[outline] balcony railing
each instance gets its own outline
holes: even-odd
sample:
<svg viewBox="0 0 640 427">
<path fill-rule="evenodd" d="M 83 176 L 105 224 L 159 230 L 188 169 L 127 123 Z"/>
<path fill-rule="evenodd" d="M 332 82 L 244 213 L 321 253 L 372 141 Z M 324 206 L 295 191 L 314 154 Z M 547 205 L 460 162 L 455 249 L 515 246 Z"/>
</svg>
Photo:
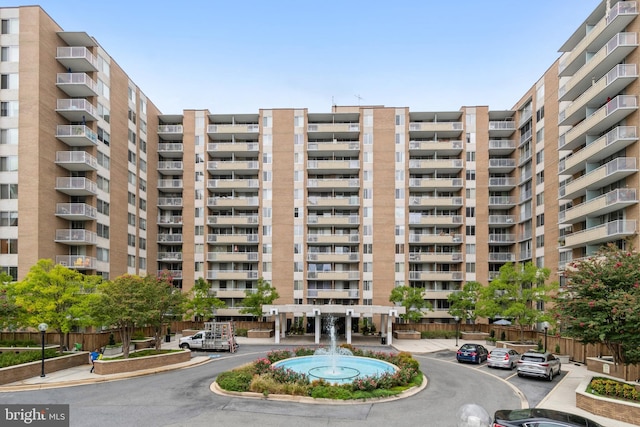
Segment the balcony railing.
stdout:
<svg viewBox="0 0 640 427">
<path fill-rule="evenodd" d="M 66 219 L 75 220 L 93 220 L 97 218 L 97 209 L 90 205 L 83 203 L 58 203 L 56 206 L 56 216 L 62 217 Z"/>
<path fill-rule="evenodd" d="M 71 193 L 84 194 L 97 194 L 97 184 L 89 179 L 82 177 L 56 177 L 56 190 L 57 190 L 71 194 Z"/>
<path fill-rule="evenodd" d="M 92 270 L 96 268 L 96 258 L 90 256 L 82 255 L 56 255 L 56 264 L 62 265 L 72 269 L 83 270 Z"/>
<path fill-rule="evenodd" d="M 75 244 L 88 245 L 94 245 L 97 241 L 97 237 L 96 233 L 88 230 L 82 229 L 57 229 L 55 235 L 55 241 L 61 243 Z"/>
</svg>

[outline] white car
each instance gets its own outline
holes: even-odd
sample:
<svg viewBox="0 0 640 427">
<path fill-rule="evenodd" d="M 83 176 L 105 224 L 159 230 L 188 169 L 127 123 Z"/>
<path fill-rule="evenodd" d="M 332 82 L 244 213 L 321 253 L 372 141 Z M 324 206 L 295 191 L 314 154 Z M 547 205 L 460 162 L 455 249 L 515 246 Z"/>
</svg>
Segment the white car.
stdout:
<svg viewBox="0 0 640 427">
<path fill-rule="evenodd" d="M 552 354 L 548 352 L 536 352 L 530 351 L 523 354 L 517 364 L 517 373 L 519 377 L 529 376 L 545 378 L 552 382 L 555 375 L 561 375 L 561 362 Z"/>
</svg>

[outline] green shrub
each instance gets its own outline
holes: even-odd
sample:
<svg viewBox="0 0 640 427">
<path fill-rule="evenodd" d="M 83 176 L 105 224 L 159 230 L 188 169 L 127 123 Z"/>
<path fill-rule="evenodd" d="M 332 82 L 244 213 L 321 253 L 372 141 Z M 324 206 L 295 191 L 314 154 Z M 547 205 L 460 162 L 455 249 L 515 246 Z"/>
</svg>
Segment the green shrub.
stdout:
<svg viewBox="0 0 640 427">
<path fill-rule="evenodd" d="M 42 358 L 42 351 L 35 350 L 31 351 L 23 351 L 18 353 L 14 352 L 3 352 L 0 356 L 0 368 L 8 367 L 36 361 L 40 361 Z M 53 358 L 59 356 L 59 353 L 54 349 L 45 349 L 44 355 L 46 359 Z"/>
<path fill-rule="evenodd" d="M 587 388 L 587 392 L 589 392 L 605 396 L 629 400 L 632 401 L 640 401 L 640 394 L 633 385 L 607 378 L 594 377 Z"/>
<path fill-rule="evenodd" d="M 146 337 L 143 332 L 139 331 L 138 331 L 133 334 L 131 339 L 134 340 L 142 340 L 146 338 Z"/>
<path fill-rule="evenodd" d="M 267 358 L 272 363 L 292 357 L 292 352 L 288 350 L 276 350 L 272 351 L 267 354 Z"/>
<path fill-rule="evenodd" d="M 353 395 L 351 391 L 342 387 L 337 386 L 323 385 L 319 385 L 311 389 L 311 397 L 316 398 L 320 398 L 342 400 L 348 400 L 353 398 Z"/>
<path fill-rule="evenodd" d="M 109 338 L 108 345 L 110 346 L 114 346 L 116 345 L 115 338 L 113 333 L 110 333 Z"/>
<path fill-rule="evenodd" d="M 456 333 L 455 331 L 441 330 L 438 330 L 434 331 L 423 331 L 419 334 L 421 334 L 421 339 L 444 339 L 455 338 Z"/>
<path fill-rule="evenodd" d="M 37 342 L 32 340 L 0 340 L 0 347 L 37 347 L 41 344 Z"/>
<path fill-rule="evenodd" d="M 253 375 L 245 371 L 238 370 L 236 371 L 229 371 L 221 373 L 217 378 L 216 381 L 221 388 L 225 390 L 230 391 L 245 392 L 250 390 L 250 386 Z"/>
<path fill-rule="evenodd" d="M 235 331 L 235 335 L 239 337 L 247 337 L 248 329 L 244 328 L 237 328 Z"/>
</svg>

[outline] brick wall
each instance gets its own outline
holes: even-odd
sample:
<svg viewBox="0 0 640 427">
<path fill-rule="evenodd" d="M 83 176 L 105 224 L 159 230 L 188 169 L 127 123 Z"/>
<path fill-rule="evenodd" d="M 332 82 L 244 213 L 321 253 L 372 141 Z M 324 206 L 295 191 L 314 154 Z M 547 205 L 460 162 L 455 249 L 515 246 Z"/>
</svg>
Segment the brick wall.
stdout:
<svg viewBox="0 0 640 427">
<path fill-rule="evenodd" d="M 181 351 L 158 355 L 116 360 L 96 360 L 94 372 L 99 375 L 103 375 L 120 373 L 162 367 L 168 365 L 187 362 L 191 359 L 191 351 Z"/>
<path fill-rule="evenodd" d="M 0 368 L 0 385 L 8 384 L 41 375 L 41 361 L 36 361 L 12 367 Z M 89 364 L 89 352 L 78 352 L 71 354 L 65 355 L 57 358 L 45 360 L 45 374 L 86 364 Z"/>
<path fill-rule="evenodd" d="M 637 404 L 624 402 L 592 395 L 577 391 L 576 394 L 576 406 L 581 409 L 593 414 L 635 425 L 640 425 L 640 405 Z M 580 387 L 581 391 L 585 387 Z"/>
</svg>

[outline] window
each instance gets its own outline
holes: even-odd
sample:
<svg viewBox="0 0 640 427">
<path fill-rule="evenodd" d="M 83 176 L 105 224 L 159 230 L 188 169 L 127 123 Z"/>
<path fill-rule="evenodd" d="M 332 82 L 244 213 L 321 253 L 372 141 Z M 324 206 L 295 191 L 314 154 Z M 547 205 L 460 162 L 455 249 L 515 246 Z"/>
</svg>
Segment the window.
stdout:
<svg viewBox="0 0 640 427">
<path fill-rule="evenodd" d="M 141 119 L 140 122 L 140 131 L 144 133 L 147 133 L 147 122 L 145 120 Z"/>
<path fill-rule="evenodd" d="M 476 189 L 474 188 L 467 188 L 465 191 L 465 195 L 467 199 L 475 199 L 476 195 Z"/>
<path fill-rule="evenodd" d="M 466 160 L 467 162 L 471 162 L 476 160 L 476 152 L 474 151 L 467 151 L 466 154 Z"/>
<path fill-rule="evenodd" d="M 471 181 L 477 180 L 476 179 L 476 171 L 474 170 L 466 170 L 466 180 Z"/>
<path fill-rule="evenodd" d="M 127 240 L 128 242 L 128 246 L 135 247 L 136 243 L 136 236 L 131 234 L 127 234 L 128 238 Z"/>
<path fill-rule="evenodd" d="M 204 208 L 200 207 L 196 207 L 195 209 L 194 207 L 194 216 L 197 218 L 202 218 L 204 215 Z"/>
<path fill-rule="evenodd" d="M 403 225 L 399 225 L 395 226 L 395 235 L 398 236 L 404 236 L 405 232 L 405 229 Z"/>
<path fill-rule="evenodd" d="M 195 196 L 195 200 L 203 200 L 204 198 L 204 190 L 202 189 L 195 189 L 194 192 Z"/>
<path fill-rule="evenodd" d="M 544 160 L 544 148 L 536 153 L 536 164 L 539 164 L 543 162 Z"/>
<path fill-rule="evenodd" d="M 16 239 L 0 239 L 0 254 L 17 254 L 18 252 L 18 240 Z"/>
<path fill-rule="evenodd" d="M 537 109 L 536 116 L 536 123 L 544 118 L 544 106 L 542 106 L 538 111 Z"/>
<path fill-rule="evenodd" d="M 105 122 L 109 123 L 110 121 L 110 113 L 109 109 L 102 104 L 98 102 L 97 108 L 97 112 L 98 116 L 102 118 Z"/>
<path fill-rule="evenodd" d="M 18 74 L 14 73 L 10 74 L 4 74 L 0 75 L 0 89 L 18 89 Z"/>
<path fill-rule="evenodd" d="M 543 247 L 544 245 L 544 235 L 538 235 L 540 236 L 536 236 L 536 247 Z"/>
<path fill-rule="evenodd" d="M 476 252 L 476 245 L 474 244 L 466 244 L 465 246 L 466 254 L 475 254 Z"/>
<path fill-rule="evenodd" d="M 100 199 L 97 199 L 97 211 L 100 213 L 108 216 L 109 214 L 109 210 L 110 206 L 109 203 Z"/>
<path fill-rule="evenodd" d="M 139 237 L 139 249 L 144 250 L 146 250 L 146 239 L 142 237 Z"/>
<path fill-rule="evenodd" d="M 3 117 L 17 117 L 18 115 L 18 102 L 16 101 L 8 101 L 4 102 L 0 102 L 0 116 Z"/>
<path fill-rule="evenodd" d="M 539 206 L 544 205 L 544 192 L 542 192 L 536 195 L 536 205 Z"/>
<path fill-rule="evenodd" d="M 475 207 L 467 207 L 466 210 L 466 217 L 475 217 Z"/>
<path fill-rule="evenodd" d="M 404 254 L 404 250 L 405 250 L 404 244 L 396 244 L 395 247 L 395 253 L 398 254 Z"/>
<path fill-rule="evenodd" d="M 128 171 L 128 182 L 133 185 L 134 185 L 135 187 L 137 178 L 134 172 Z"/>
<path fill-rule="evenodd" d="M 262 209 L 263 213 L 263 217 L 266 218 L 270 218 L 272 215 L 272 208 L 264 208 Z"/>
<path fill-rule="evenodd" d="M 97 236 L 109 239 L 109 226 L 99 223 L 97 223 L 97 227 L 96 232 Z"/>
<path fill-rule="evenodd" d="M 110 157 L 105 154 L 99 151 L 97 153 L 97 163 L 101 166 L 108 170 L 110 169 Z"/>
<path fill-rule="evenodd" d="M 405 264 L 403 263 L 395 263 L 395 272 L 397 273 L 401 273 L 405 271 Z"/>
<path fill-rule="evenodd" d="M 204 270 L 204 263 L 202 262 L 195 262 L 194 269 L 195 267 L 195 271 L 199 272 L 203 272 Z"/>
<path fill-rule="evenodd" d="M 270 226 L 263 226 L 263 230 L 262 235 L 265 236 L 271 236 L 272 234 L 272 227 Z"/>
<path fill-rule="evenodd" d="M 0 184 L 0 199 L 5 199 L 3 200 L 12 199 L 17 199 L 18 197 L 18 184 Z"/>
<path fill-rule="evenodd" d="M 14 145 L 18 144 L 18 129 L 14 128 L 9 128 L 11 129 L 4 129 L 0 130 L 0 144 Z"/>
<path fill-rule="evenodd" d="M 395 191 L 395 199 L 403 199 L 405 194 L 403 188 L 396 188 Z"/>
<path fill-rule="evenodd" d="M 370 280 L 367 280 L 363 281 L 363 290 L 366 291 L 371 291 L 372 285 L 372 281 Z"/>
<path fill-rule="evenodd" d="M 11 276 L 13 281 L 17 281 L 18 275 L 18 268 L 14 266 L 7 266 L 3 267 L 0 267 L 0 271 L 1 271 Z"/>
<path fill-rule="evenodd" d="M 466 226 L 466 235 L 469 236 L 475 236 L 476 231 L 476 227 L 474 226 Z"/>
<path fill-rule="evenodd" d="M 97 130 L 97 139 L 102 142 L 109 147 L 110 143 L 110 137 L 109 133 L 104 130 L 100 127 L 98 127 Z"/>
<path fill-rule="evenodd" d="M 195 181 L 198 182 L 203 182 L 204 180 L 204 172 L 200 171 L 196 171 L 195 174 Z"/>
<path fill-rule="evenodd" d="M 139 218 L 139 228 L 142 230 L 146 230 L 147 228 L 147 224 L 146 219 L 142 218 Z"/>
<path fill-rule="evenodd" d="M 131 205 L 135 206 L 136 204 L 136 197 L 134 193 L 128 192 L 128 203 Z"/>
<path fill-rule="evenodd" d="M 18 170 L 18 156 L 8 156 L 4 157 L 0 157 L 0 172 L 13 172 Z"/>
<path fill-rule="evenodd" d="M 372 262 L 364 262 L 363 265 L 363 271 L 366 272 L 372 272 Z"/>
<path fill-rule="evenodd" d="M 475 273 L 476 269 L 476 265 L 477 264 L 468 262 L 469 263 L 465 263 L 466 265 L 466 272 L 469 273 Z"/>
<path fill-rule="evenodd" d="M 272 163 L 272 154 L 267 152 L 263 153 L 263 162 L 264 164 L 268 164 Z"/>
<path fill-rule="evenodd" d="M 109 99 L 110 97 L 110 90 L 108 86 L 100 79 L 97 80 L 97 84 L 96 86 L 98 94 L 103 96 L 104 98 Z"/>
<path fill-rule="evenodd" d="M 136 218 L 135 214 L 129 213 L 128 214 L 128 224 L 135 227 L 136 223 Z"/>
<path fill-rule="evenodd" d="M 536 184 L 544 183 L 544 171 L 541 171 L 536 174 Z"/>
<path fill-rule="evenodd" d="M 537 227 L 545 225 L 544 224 L 544 213 L 541 214 L 536 216 L 536 225 Z"/>
<path fill-rule="evenodd" d="M 139 139 L 139 144 L 140 152 L 145 153 L 147 152 L 147 144 L 145 140 L 141 139 Z"/>
<path fill-rule="evenodd" d="M 139 209 L 142 211 L 146 211 L 147 203 L 145 199 L 140 198 L 139 203 Z"/>
<path fill-rule="evenodd" d="M 142 172 L 146 172 L 147 170 L 147 162 L 145 160 L 141 159 L 140 158 L 139 164 L 139 168 Z"/>
<path fill-rule="evenodd" d="M 272 181 L 272 172 L 270 171 L 263 171 L 263 180 L 264 182 L 268 182 Z M 294 174 L 294 181 L 300 181 L 300 179 L 295 180 L 295 172 L 302 172 L 300 171 L 295 171 Z"/>
<path fill-rule="evenodd" d="M 128 161 L 133 164 L 135 165 L 136 163 L 136 154 L 130 150 L 128 150 Z"/>
<path fill-rule="evenodd" d="M 395 119 L 395 123 L 397 126 L 401 126 L 405 124 L 405 118 L 404 114 L 396 114 Z"/>
<path fill-rule="evenodd" d="M 143 192 L 146 192 L 147 188 L 147 183 L 145 179 L 139 178 L 139 190 Z"/>
<path fill-rule="evenodd" d="M 96 253 L 96 257 L 98 261 L 105 262 L 109 262 L 109 249 L 98 247 L 97 248 Z"/>
<path fill-rule="evenodd" d="M 8 19 L 2 19 L 1 22 L 1 34 L 18 34 L 19 30 L 19 20 L 16 18 L 12 18 Z"/>
<path fill-rule="evenodd" d="M 127 263 L 128 267 L 135 268 L 135 256 L 133 255 L 128 255 L 127 258 Z"/>
<path fill-rule="evenodd" d="M 130 129 L 128 131 L 128 138 L 129 142 L 130 142 L 134 145 L 136 145 L 137 138 L 136 137 L 136 133 Z"/>
<path fill-rule="evenodd" d="M 363 253 L 366 254 L 372 254 L 372 244 L 363 244 Z"/>
<path fill-rule="evenodd" d="M 146 270 L 146 258 L 140 256 L 138 264 L 140 270 Z"/>
<path fill-rule="evenodd" d="M 203 236 L 204 234 L 204 226 L 202 225 L 196 225 L 194 231 L 194 235 L 197 236 Z"/>
<path fill-rule="evenodd" d="M 0 48 L 0 61 L 5 62 L 17 62 L 19 59 L 19 50 L 18 46 L 4 46 Z"/>
</svg>

